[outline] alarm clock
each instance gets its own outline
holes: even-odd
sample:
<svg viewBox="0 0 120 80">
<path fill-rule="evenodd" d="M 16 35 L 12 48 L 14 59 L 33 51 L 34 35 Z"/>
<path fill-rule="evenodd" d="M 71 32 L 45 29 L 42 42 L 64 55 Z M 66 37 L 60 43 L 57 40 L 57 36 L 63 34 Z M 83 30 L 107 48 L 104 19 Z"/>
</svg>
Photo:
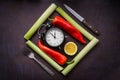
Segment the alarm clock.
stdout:
<svg viewBox="0 0 120 80">
<path fill-rule="evenodd" d="M 52 27 L 48 29 L 45 34 L 45 40 L 48 45 L 52 47 L 58 47 L 63 43 L 64 39 L 64 34 L 62 30 L 58 28 L 54 27 Z"/>
<path fill-rule="evenodd" d="M 49 46 L 54 47 L 59 47 L 60 49 L 60 45 L 64 42 L 65 36 L 62 30 L 56 27 L 51 24 L 47 23 L 48 24 L 43 24 L 38 30 L 38 34 L 40 39 L 44 42 L 48 44 Z M 43 28 L 44 26 L 44 28 L 42 31 L 44 32 L 40 33 L 40 29 Z"/>
</svg>

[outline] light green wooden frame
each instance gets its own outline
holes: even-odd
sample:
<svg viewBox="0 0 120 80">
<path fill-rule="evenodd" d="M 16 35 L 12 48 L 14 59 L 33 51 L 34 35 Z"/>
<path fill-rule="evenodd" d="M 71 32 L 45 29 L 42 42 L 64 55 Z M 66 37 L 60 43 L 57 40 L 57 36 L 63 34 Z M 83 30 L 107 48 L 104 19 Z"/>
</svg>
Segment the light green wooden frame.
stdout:
<svg viewBox="0 0 120 80">
<path fill-rule="evenodd" d="M 58 71 L 60 72 L 60 70 L 63 75 L 67 75 L 76 65 L 76 63 L 77 65 L 79 61 L 82 60 L 83 57 L 96 45 L 99 41 L 98 39 L 93 36 L 82 27 L 71 18 L 64 10 L 56 5 L 57 4 L 52 3 L 48 8 L 35 23 L 24 36 L 24 37 L 27 41 L 26 44 L 37 53 L 52 66 Z M 50 58 L 41 50 L 31 41 L 30 40 L 30 39 L 37 30 L 47 19 L 53 12 L 54 14 L 54 10 L 55 11 L 61 15 L 63 17 L 69 22 L 77 28 L 89 41 L 90 39 L 90 41 L 77 55 L 73 58 L 74 62 L 74 63 L 68 65 L 64 68 L 58 64 L 53 60 Z"/>
</svg>

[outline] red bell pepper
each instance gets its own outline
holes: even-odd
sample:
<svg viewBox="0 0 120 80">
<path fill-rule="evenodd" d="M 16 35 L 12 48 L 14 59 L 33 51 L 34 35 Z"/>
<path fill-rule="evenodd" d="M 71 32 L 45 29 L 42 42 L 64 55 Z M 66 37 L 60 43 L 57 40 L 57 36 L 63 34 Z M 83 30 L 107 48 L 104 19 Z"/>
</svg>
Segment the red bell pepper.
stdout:
<svg viewBox="0 0 120 80">
<path fill-rule="evenodd" d="M 64 19 L 63 18 L 59 16 L 55 16 L 53 20 L 52 21 L 53 25 L 55 25 L 55 26 L 60 28 L 67 32 L 73 37 L 81 42 L 81 43 L 86 44 L 86 42 L 80 32 L 72 25 Z"/>
<path fill-rule="evenodd" d="M 58 52 L 53 50 L 53 49 L 48 48 L 47 46 L 43 45 L 41 40 L 38 40 L 38 47 L 43 51 L 50 57 L 58 63 L 58 64 L 63 65 L 66 63 L 67 59 L 65 56 Z"/>
</svg>

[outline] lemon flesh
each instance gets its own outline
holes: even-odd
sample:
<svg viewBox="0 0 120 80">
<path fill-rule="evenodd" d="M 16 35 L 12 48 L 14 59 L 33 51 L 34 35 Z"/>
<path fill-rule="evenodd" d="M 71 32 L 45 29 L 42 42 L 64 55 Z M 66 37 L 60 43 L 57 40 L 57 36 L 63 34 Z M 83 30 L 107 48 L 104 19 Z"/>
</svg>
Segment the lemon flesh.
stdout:
<svg viewBox="0 0 120 80">
<path fill-rule="evenodd" d="M 76 53 L 78 49 L 77 45 L 73 42 L 67 42 L 64 47 L 64 50 L 66 54 L 71 56 L 76 54 Z"/>
</svg>

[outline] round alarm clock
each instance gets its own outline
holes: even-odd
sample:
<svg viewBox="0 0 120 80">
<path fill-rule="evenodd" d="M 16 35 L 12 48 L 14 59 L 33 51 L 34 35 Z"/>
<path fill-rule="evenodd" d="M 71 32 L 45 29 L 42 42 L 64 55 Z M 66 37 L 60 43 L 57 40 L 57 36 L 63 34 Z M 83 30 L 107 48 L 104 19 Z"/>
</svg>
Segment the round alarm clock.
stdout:
<svg viewBox="0 0 120 80">
<path fill-rule="evenodd" d="M 62 30 L 58 28 L 54 27 L 53 27 L 49 29 L 48 29 L 45 34 L 45 40 L 48 45 L 52 47 L 58 47 L 63 43 L 64 39 L 64 34 Z"/>
</svg>

